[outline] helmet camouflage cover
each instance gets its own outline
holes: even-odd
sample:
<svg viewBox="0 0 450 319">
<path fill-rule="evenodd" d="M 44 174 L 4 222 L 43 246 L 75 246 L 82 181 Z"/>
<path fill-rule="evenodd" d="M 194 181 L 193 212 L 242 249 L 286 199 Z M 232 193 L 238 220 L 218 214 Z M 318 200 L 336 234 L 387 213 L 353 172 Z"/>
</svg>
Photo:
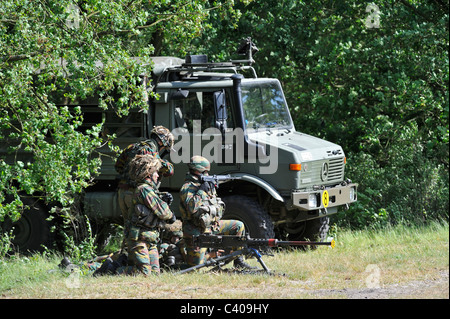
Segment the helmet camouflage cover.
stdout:
<svg viewBox="0 0 450 319">
<path fill-rule="evenodd" d="M 200 172 L 209 171 L 210 169 L 210 162 L 204 157 L 196 155 L 192 157 L 188 166 L 190 170 L 194 170 Z"/>
<path fill-rule="evenodd" d="M 137 182 L 144 180 L 156 171 L 158 171 L 161 167 L 161 160 L 149 154 L 144 155 L 136 155 L 131 161 L 129 167 L 129 175 L 131 179 Z"/>
<path fill-rule="evenodd" d="M 151 135 L 155 134 L 161 141 L 163 145 L 163 146 L 169 150 L 173 147 L 174 143 L 174 137 L 172 133 L 166 127 L 162 126 L 156 126 L 151 130 Z"/>
</svg>

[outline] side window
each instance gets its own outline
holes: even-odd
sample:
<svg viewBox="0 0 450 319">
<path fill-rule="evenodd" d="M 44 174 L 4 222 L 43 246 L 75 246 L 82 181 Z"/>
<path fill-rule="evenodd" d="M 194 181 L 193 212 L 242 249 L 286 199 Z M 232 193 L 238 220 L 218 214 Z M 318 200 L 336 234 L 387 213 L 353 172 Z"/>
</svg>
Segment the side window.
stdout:
<svg viewBox="0 0 450 319">
<path fill-rule="evenodd" d="M 204 92 L 201 91 L 197 92 L 190 91 L 187 98 L 174 101 L 175 121 L 175 126 L 178 128 L 184 128 L 193 133 L 193 124 L 195 120 L 200 121 L 201 125 L 201 130 L 203 131 L 208 128 L 215 127 L 216 122 L 214 104 L 214 91 Z M 230 109 L 229 104 L 230 99 L 226 94 L 227 108 L 227 129 L 234 129 L 234 124 L 231 110 Z"/>
<path fill-rule="evenodd" d="M 82 106 L 81 109 L 83 113 L 83 123 L 80 127 L 80 131 L 84 132 L 88 129 L 95 125 L 105 121 L 102 133 L 104 136 L 109 135 L 116 134 L 116 137 L 144 137 L 145 123 L 144 114 L 136 110 L 130 110 L 129 115 L 120 117 L 112 109 L 104 110 L 95 106 Z"/>
</svg>

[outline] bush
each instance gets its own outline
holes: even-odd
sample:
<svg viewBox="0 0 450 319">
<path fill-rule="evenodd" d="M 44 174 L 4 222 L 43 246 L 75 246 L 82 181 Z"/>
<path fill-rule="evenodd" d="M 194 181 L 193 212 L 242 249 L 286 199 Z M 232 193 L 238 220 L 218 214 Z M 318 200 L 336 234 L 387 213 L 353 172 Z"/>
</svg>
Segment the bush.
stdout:
<svg viewBox="0 0 450 319">
<path fill-rule="evenodd" d="M 382 226 L 388 223 L 393 224 L 403 223 L 410 224 L 417 224 L 426 223 L 432 220 L 448 220 L 449 202 L 449 173 L 445 166 L 434 159 L 427 158 L 421 151 L 419 146 L 411 141 L 400 140 L 395 142 L 396 146 L 391 147 L 390 160 L 382 165 L 377 162 L 374 157 L 366 153 L 359 153 L 352 156 L 346 174 L 359 183 L 359 193 L 358 202 L 350 207 L 349 211 L 339 213 L 339 223 L 350 225 L 354 227 L 377 226 Z"/>
</svg>

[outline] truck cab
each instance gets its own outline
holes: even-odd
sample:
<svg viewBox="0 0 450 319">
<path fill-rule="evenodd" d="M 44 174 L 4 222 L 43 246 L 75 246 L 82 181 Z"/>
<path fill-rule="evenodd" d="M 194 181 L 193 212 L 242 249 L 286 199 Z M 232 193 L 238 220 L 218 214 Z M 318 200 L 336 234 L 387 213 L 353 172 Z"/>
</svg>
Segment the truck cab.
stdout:
<svg viewBox="0 0 450 319">
<path fill-rule="evenodd" d="M 211 162 L 211 174 L 228 174 L 239 179 L 226 182 L 219 186 L 218 192 L 226 204 L 225 218 L 242 220 L 252 237 L 268 238 L 275 235 L 295 238 L 324 239 L 328 229 L 329 216 L 337 212 L 339 207 L 345 208 L 357 199 L 357 185 L 344 177 L 346 160 L 344 152 L 339 145 L 296 131 L 279 80 L 269 78 L 258 78 L 255 71 L 251 66 L 251 60 L 222 63 L 209 63 L 207 56 L 187 56 L 185 60 L 169 58 L 170 63 L 160 60 L 165 67 L 155 67 L 154 85 L 153 90 L 160 97 L 151 101 L 149 112 L 149 125 L 163 125 L 170 129 L 175 137 L 174 151 L 169 156 L 175 167 L 175 176 L 163 180 L 160 187 L 176 195 L 183 183 L 190 157 L 194 155 L 202 155 Z"/>
</svg>

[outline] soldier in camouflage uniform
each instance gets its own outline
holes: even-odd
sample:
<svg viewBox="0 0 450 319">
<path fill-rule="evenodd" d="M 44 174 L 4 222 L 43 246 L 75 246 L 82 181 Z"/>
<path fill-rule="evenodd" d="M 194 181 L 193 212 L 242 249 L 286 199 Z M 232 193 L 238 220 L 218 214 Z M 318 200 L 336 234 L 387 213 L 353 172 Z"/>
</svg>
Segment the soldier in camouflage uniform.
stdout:
<svg viewBox="0 0 450 319">
<path fill-rule="evenodd" d="M 130 178 L 136 182 L 137 186 L 134 192 L 133 197 L 134 210 L 128 221 L 130 226 L 127 237 L 128 259 L 129 266 L 116 268 L 116 274 L 134 274 L 141 273 L 145 275 L 152 273 L 160 273 L 159 256 L 157 245 L 160 240 L 160 230 L 164 227 L 165 223 L 174 223 L 176 219 L 175 215 L 169 207 L 168 203 L 161 199 L 157 192 L 157 184 L 161 167 L 161 160 L 148 155 L 136 155 L 130 163 Z"/>
<path fill-rule="evenodd" d="M 192 241 L 192 236 L 206 233 L 243 236 L 245 232 L 244 224 L 240 221 L 234 220 L 220 220 L 225 210 L 225 204 L 217 195 L 215 185 L 208 182 L 203 182 L 199 179 L 202 174 L 207 175 L 210 169 L 210 164 L 208 160 L 201 156 L 193 156 L 188 165 L 189 170 L 185 182 L 180 191 L 180 210 L 182 219 L 183 235 L 185 241 L 186 255 L 186 264 L 193 266 L 203 263 L 207 260 L 207 248 L 194 247 Z M 242 268 L 252 268 L 246 264 L 240 255 L 234 262 L 234 266 Z"/>
<path fill-rule="evenodd" d="M 124 221 L 124 237 L 128 237 L 128 228 L 127 221 L 134 210 L 134 206 L 132 202 L 133 191 L 136 186 L 128 175 L 130 161 L 137 155 L 142 155 L 149 154 L 161 160 L 161 168 L 159 172 L 159 176 L 169 177 L 174 174 L 174 170 L 173 166 L 169 161 L 161 159 L 167 153 L 169 153 L 173 146 L 174 142 L 174 138 L 171 132 L 166 128 L 162 126 L 157 126 L 152 129 L 150 136 L 150 139 L 129 145 L 120 155 L 116 162 L 115 167 L 120 176 L 120 181 L 118 187 L 118 200 Z"/>
</svg>

